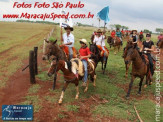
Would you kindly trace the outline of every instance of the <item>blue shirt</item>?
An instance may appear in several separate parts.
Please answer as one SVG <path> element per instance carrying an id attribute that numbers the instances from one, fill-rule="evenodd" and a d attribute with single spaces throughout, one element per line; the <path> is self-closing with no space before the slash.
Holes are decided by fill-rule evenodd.
<path id="1" fill-rule="evenodd" d="M 121 37 L 121 32 L 116 32 L 117 37 Z"/>

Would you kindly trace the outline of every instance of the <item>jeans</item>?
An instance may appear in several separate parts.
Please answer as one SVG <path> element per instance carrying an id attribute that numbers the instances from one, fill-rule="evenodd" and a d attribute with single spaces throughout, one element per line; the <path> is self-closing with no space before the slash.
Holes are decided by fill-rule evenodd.
<path id="1" fill-rule="evenodd" d="M 73 52 L 72 47 L 68 47 L 69 49 L 69 59 L 70 61 L 73 57 Z"/>
<path id="2" fill-rule="evenodd" d="M 150 70 L 152 75 L 154 74 L 153 67 L 153 60 L 151 56 L 151 54 L 147 54 L 150 66 Z"/>
<path id="3" fill-rule="evenodd" d="M 106 61 L 106 53 L 104 51 L 104 61 Z M 103 45 L 102 48 L 102 49 L 106 51 Z"/>
<path id="4" fill-rule="evenodd" d="M 88 64 L 86 60 L 83 59 L 82 62 L 84 66 L 84 76 L 83 80 L 86 84 L 88 75 L 87 66 Z"/>

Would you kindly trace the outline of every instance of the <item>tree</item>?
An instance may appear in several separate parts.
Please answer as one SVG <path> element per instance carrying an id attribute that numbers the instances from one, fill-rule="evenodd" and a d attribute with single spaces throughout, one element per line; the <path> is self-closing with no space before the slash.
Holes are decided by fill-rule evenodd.
<path id="1" fill-rule="evenodd" d="M 155 32 L 156 31 L 158 33 L 159 33 L 163 32 L 163 28 L 156 28 Z"/>

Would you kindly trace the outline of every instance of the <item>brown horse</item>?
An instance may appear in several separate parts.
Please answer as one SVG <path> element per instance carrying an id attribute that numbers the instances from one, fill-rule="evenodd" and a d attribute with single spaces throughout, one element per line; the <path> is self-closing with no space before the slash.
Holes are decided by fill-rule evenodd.
<path id="1" fill-rule="evenodd" d="M 49 60 L 50 56 L 54 56 L 58 58 L 60 60 L 68 61 L 67 60 L 67 59 L 66 55 L 63 50 L 58 46 L 60 45 L 57 45 L 57 40 L 56 40 L 53 42 L 46 41 L 48 40 L 46 39 L 44 40 L 46 44 L 43 45 L 45 46 L 43 50 L 44 50 L 43 53 L 42 59 L 45 60 Z"/>
<path id="2" fill-rule="evenodd" d="M 149 80 L 151 85 L 151 83 L 152 77 L 150 72 L 149 63 L 150 62 L 144 61 L 143 60 L 139 53 L 138 52 L 138 51 L 134 46 L 128 50 L 127 55 L 125 59 L 125 63 L 128 64 L 131 60 L 132 62 L 132 66 L 131 81 L 129 85 L 129 89 L 127 93 L 126 98 L 129 98 L 132 86 L 134 81 L 136 77 L 139 77 L 141 79 L 139 85 L 139 89 L 138 94 L 141 94 L 141 89 L 143 80 L 146 75 L 146 85 L 150 84 L 149 83 Z M 144 55 L 146 58 L 147 60 L 147 57 L 148 56 Z"/>
<path id="3" fill-rule="evenodd" d="M 163 49 L 163 37 L 157 44 L 157 46 L 161 49 Z"/>
<path id="4" fill-rule="evenodd" d="M 71 70 L 67 68 L 67 64 L 64 60 L 60 60 L 56 59 L 58 60 L 53 60 L 51 64 L 51 66 L 48 71 L 48 76 L 52 76 L 55 72 L 56 71 L 57 73 L 60 69 L 63 72 L 64 76 L 65 84 L 64 82 L 64 87 L 63 87 L 61 95 L 58 103 L 61 104 L 63 99 L 64 93 L 69 83 L 74 83 L 76 87 L 76 95 L 75 99 L 78 99 L 79 95 L 79 90 L 78 86 L 79 84 L 79 80 L 80 80 L 84 77 L 79 75 L 79 78 L 76 77 L 75 73 L 71 71 Z M 88 75 L 90 76 L 90 80 L 93 82 L 93 86 L 95 86 L 96 75 L 95 72 L 95 67 L 96 67 L 94 62 L 92 60 L 90 65 L 90 61 L 88 64 Z M 86 87 L 84 91 L 85 92 L 87 92 L 89 83 L 89 81 L 88 79 Z M 75 62 L 77 62 L 76 60 Z"/>
<path id="5" fill-rule="evenodd" d="M 131 47 L 132 49 L 133 43 L 132 45 L 132 41 L 127 41 L 127 44 L 125 48 L 124 49 L 122 58 L 123 56 L 124 59 L 124 63 L 125 61 L 126 56 L 127 58 L 127 52 Z M 127 64 L 125 63 L 126 72 L 125 73 L 125 77 L 127 80 L 128 76 L 128 71 L 131 64 L 131 62 L 130 60 Z"/>
<path id="6" fill-rule="evenodd" d="M 42 59 L 44 60 L 48 60 L 51 55 L 52 57 L 52 55 L 59 58 L 59 60 L 65 60 L 65 61 L 69 60 L 69 56 L 67 54 L 68 48 L 65 53 L 63 48 L 64 48 L 66 47 L 62 47 L 58 45 L 57 44 L 57 40 L 53 41 L 55 42 L 50 42 L 46 39 L 44 39 L 44 43 L 43 54 Z M 73 58 L 76 58 L 77 54 L 76 56 L 77 52 L 75 48 L 74 51 L 75 49 L 75 53 L 73 54 Z"/>
<path id="7" fill-rule="evenodd" d="M 114 53 L 116 56 L 116 47 L 118 52 L 119 52 L 121 44 L 121 41 L 118 37 L 112 38 L 110 35 L 107 40 L 107 41 L 111 48 L 112 45 L 114 48 Z"/>

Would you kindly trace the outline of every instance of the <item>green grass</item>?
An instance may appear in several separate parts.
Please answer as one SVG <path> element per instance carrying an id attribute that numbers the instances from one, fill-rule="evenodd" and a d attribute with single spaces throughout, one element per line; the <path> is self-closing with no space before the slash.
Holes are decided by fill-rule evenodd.
<path id="1" fill-rule="evenodd" d="M 31 86 L 28 91 L 29 94 L 37 93 L 41 87 L 39 84 L 35 84 Z"/>
<path id="2" fill-rule="evenodd" d="M 29 54 L 29 50 L 33 50 L 33 47 L 36 46 L 40 47 L 43 43 L 43 40 L 48 34 L 52 29 L 55 26 L 44 24 L 34 24 L 28 23 L 4 22 L 0 22 L 0 46 L 0 53 L 2 53 L 2 55 L 0 55 L 0 59 L 4 59 L 2 60 L 0 60 L 1 67 L 0 68 L 0 88 L 5 87 L 7 81 L 9 77 L 10 76 L 15 72 L 22 67 L 23 63 L 23 60 L 27 58 Z"/>
<path id="3" fill-rule="evenodd" d="M 73 105 L 67 105 L 66 107 L 68 111 L 77 112 L 79 111 L 80 107 L 81 106 Z"/>

